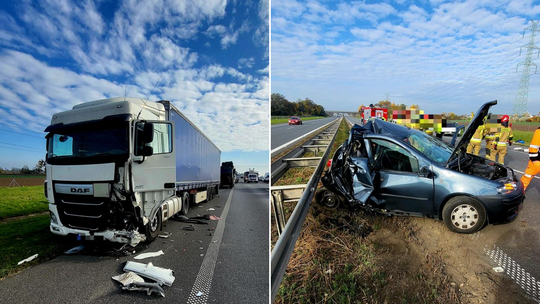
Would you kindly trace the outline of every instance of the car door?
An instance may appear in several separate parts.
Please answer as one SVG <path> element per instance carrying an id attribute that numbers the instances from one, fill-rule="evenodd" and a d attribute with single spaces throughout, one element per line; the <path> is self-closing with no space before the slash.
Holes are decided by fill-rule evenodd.
<path id="1" fill-rule="evenodd" d="M 425 160 L 415 153 L 411 152 L 407 147 L 389 139 L 370 139 L 369 142 L 371 148 L 374 176 L 374 190 L 373 194 L 379 202 L 379 204 L 389 210 L 396 211 L 402 211 L 410 213 L 427 214 L 432 214 L 433 210 L 433 199 L 434 181 L 432 172 L 431 163 Z"/>

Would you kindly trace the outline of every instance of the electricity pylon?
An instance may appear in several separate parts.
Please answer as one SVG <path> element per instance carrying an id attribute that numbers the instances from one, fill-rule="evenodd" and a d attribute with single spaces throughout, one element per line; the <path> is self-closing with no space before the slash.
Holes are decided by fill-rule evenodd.
<path id="1" fill-rule="evenodd" d="M 514 119 L 522 117 L 527 108 L 529 87 L 530 73 L 531 66 L 535 66 L 535 75 L 537 70 L 537 65 L 532 62 L 532 56 L 534 51 L 537 50 L 538 53 L 537 58 L 540 54 L 540 49 L 534 44 L 536 32 L 539 30 L 538 27 L 539 22 L 535 22 L 535 21 L 531 19 L 532 25 L 524 29 L 523 38 L 526 30 L 530 30 L 531 32 L 529 43 L 525 45 L 520 48 L 520 56 L 523 47 L 527 48 L 527 54 L 525 60 L 517 64 L 516 71 L 517 72 L 520 65 L 523 65 L 523 70 L 515 102 L 514 101 L 513 113 Z"/>

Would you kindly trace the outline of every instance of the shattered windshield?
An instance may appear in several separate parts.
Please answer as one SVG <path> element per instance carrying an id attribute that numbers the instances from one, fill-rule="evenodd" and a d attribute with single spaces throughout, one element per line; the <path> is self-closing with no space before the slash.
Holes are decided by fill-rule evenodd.
<path id="1" fill-rule="evenodd" d="M 108 126 L 91 126 L 72 128 L 67 128 L 56 130 L 47 136 L 48 140 L 47 163 L 56 164 L 90 163 L 99 162 L 104 159 L 109 159 L 121 156 L 127 156 L 129 152 L 128 127 L 127 123 L 121 125 L 117 124 Z"/>
<path id="2" fill-rule="evenodd" d="M 412 146 L 425 155 L 431 160 L 435 162 L 443 164 L 447 162 L 453 151 L 453 147 L 452 147 L 444 142 L 426 134 L 422 132 L 411 132 L 404 140 L 409 142 Z"/>

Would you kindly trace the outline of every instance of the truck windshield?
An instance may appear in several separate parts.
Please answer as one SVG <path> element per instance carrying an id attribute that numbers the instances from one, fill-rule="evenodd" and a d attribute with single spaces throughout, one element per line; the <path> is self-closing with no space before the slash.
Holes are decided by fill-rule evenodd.
<path id="1" fill-rule="evenodd" d="M 68 128 L 57 130 L 47 136 L 48 140 L 47 162 L 51 164 L 72 164 L 109 162 L 114 160 L 127 159 L 129 151 L 128 127 L 127 123 L 120 125 L 116 124 L 109 127 L 104 126 L 96 128 L 95 125 L 84 128 L 79 127 L 75 128 Z"/>

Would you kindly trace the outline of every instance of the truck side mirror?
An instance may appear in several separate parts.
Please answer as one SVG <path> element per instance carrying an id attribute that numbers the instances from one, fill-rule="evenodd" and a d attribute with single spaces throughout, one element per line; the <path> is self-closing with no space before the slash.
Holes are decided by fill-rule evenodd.
<path id="1" fill-rule="evenodd" d="M 150 146 L 143 146 L 140 154 L 141 155 L 147 157 L 145 156 L 149 156 L 153 155 L 153 148 Z"/>
<path id="2" fill-rule="evenodd" d="M 150 143 L 153 141 L 154 131 L 154 125 L 151 123 L 145 123 L 142 131 L 140 135 L 141 141 L 142 143 L 147 144 L 145 143 Z"/>

